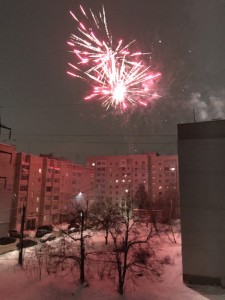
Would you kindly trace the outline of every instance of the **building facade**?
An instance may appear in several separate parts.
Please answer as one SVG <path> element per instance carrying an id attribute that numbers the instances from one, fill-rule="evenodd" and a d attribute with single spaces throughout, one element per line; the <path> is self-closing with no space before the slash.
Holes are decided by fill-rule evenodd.
<path id="1" fill-rule="evenodd" d="M 112 199 L 121 203 L 127 195 L 128 191 L 132 197 L 134 197 L 140 185 L 144 185 L 146 191 L 149 196 L 149 202 L 151 202 L 151 206 L 155 206 L 155 208 L 165 207 L 166 200 L 174 199 L 174 206 L 175 204 L 178 212 L 179 201 L 178 166 L 178 160 L 177 155 L 160 156 L 156 153 L 152 152 L 150 153 L 134 155 L 112 156 L 105 156 L 89 157 L 87 160 L 87 166 L 95 168 L 95 189 L 93 190 L 96 200 L 101 200 Z"/>
<path id="2" fill-rule="evenodd" d="M 183 276 L 184 282 L 200 284 L 218 284 L 225 285 L 224 255 L 225 251 L 225 228 L 224 224 L 225 216 L 225 134 L 225 120 L 196 123 L 184 124 L 178 125 L 178 147 L 180 182 L 181 206 L 182 255 L 183 259 Z"/>
<path id="3" fill-rule="evenodd" d="M 51 155 L 42 155 L 38 156 L 22 153 L 17 153 L 16 157 L 15 170 L 14 198 L 10 226 L 12 228 L 20 229 L 23 206 L 26 208 L 25 221 L 25 229 L 33 229 L 40 225 L 57 224 L 68 221 L 69 215 L 73 209 L 73 201 L 77 194 L 86 189 L 91 187 L 93 179 L 93 169 L 82 166 L 61 158 L 56 158 Z"/>
<path id="4" fill-rule="evenodd" d="M 68 221 L 74 210 L 75 203 L 79 199 L 85 200 L 87 210 L 93 201 L 103 201 L 110 198 L 121 205 L 128 194 L 134 198 L 141 185 L 147 193 L 149 203 L 153 209 L 161 209 L 166 207 L 166 203 L 179 199 L 178 179 L 177 172 L 178 167 L 177 156 L 161 156 L 153 152 L 135 155 L 125 155 L 88 157 L 86 166 L 76 164 L 63 158 L 56 158 L 52 154 L 36 156 L 24 153 L 16 153 L 15 147 L 7 145 L 1 145 L 0 152 L 0 161 L 1 165 L 0 172 L 0 197 L 5 200 L 1 202 L 2 208 L 1 212 L 5 211 L 8 206 L 8 215 L 2 213 L 0 220 L 4 224 L 5 232 L 9 229 L 15 229 L 20 230 L 22 217 L 25 209 L 25 229 L 35 229 L 38 225 L 59 224 Z"/>
<path id="5" fill-rule="evenodd" d="M 159 155 L 155 154 L 155 155 L 150 156 L 151 162 L 150 161 L 151 169 L 151 192 L 152 206 L 156 209 L 160 209 L 164 211 L 164 220 L 166 221 L 170 219 L 171 217 L 175 218 L 179 218 L 180 214 L 179 189 L 179 180 L 178 163 L 178 159 L 177 155 Z"/>
<path id="6" fill-rule="evenodd" d="M 10 219 L 12 202 L 14 198 L 14 191 L 13 187 L 14 183 L 14 163 L 16 154 L 15 147 L 10 145 L 0 144 L 0 236 L 4 236 L 8 234 Z"/>

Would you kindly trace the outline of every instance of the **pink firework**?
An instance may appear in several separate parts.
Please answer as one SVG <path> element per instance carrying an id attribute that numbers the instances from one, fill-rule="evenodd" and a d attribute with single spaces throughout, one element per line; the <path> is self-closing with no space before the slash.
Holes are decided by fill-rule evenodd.
<path id="1" fill-rule="evenodd" d="M 102 105 L 107 108 L 114 107 L 112 108 L 123 110 L 131 106 L 138 105 L 146 106 L 152 99 L 158 97 L 157 93 L 153 93 L 153 86 L 156 78 L 160 77 L 161 73 L 154 73 L 150 70 L 150 66 L 146 66 L 143 62 L 143 56 L 150 53 L 132 52 L 131 45 L 136 41 L 132 41 L 124 45 L 121 39 L 114 47 L 113 41 L 108 29 L 104 7 L 97 17 L 91 10 L 87 14 L 81 5 L 80 8 L 81 14 L 85 18 L 82 23 L 75 14 L 70 12 L 77 23 L 77 34 L 72 34 L 68 45 L 72 48 L 71 52 L 76 56 L 76 64 L 69 63 L 70 68 L 74 71 L 68 71 L 67 73 L 72 76 L 81 78 L 91 80 L 93 88 L 91 94 L 85 97 L 85 100 L 95 99 L 101 101 Z"/>

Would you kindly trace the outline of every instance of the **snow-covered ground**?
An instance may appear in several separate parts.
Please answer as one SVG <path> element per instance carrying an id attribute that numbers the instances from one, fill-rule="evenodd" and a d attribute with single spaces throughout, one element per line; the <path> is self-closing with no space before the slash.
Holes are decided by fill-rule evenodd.
<path id="1" fill-rule="evenodd" d="M 81 286 L 74 282 L 73 276 L 52 275 L 42 274 L 42 280 L 38 279 L 37 273 L 26 270 L 26 271 L 20 269 L 17 264 L 18 258 L 18 251 L 14 251 L 0 256 L 0 300 L 10 300 L 14 299 L 21 300 L 68 300 L 72 299 L 81 300 L 115 300 L 119 299 L 134 300 L 202 300 L 210 299 L 211 300 L 218 300 L 225 299 L 225 290 L 218 287 L 196 286 L 191 288 L 184 285 L 182 281 L 182 264 L 180 235 L 176 234 L 177 243 L 172 243 L 165 234 L 155 239 L 157 254 L 162 258 L 169 257 L 170 263 L 164 265 L 164 271 L 161 277 L 149 279 L 137 276 L 135 284 L 128 280 L 126 284 L 125 294 L 122 296 L 117 293 L 116 289 L 116 285 L 112 283 L 109 279 L 97 280 L 92 278 L 88 279 L 88 286 Z M 29 259 L 29 253 L 33 252 L 32 248 L 26 248 L 25 259 Z M 99 242 L 102 238 L 98 236 L 93 238 L 94 242 Z M 55 241 L 48 243 L 57 243 Z"/>

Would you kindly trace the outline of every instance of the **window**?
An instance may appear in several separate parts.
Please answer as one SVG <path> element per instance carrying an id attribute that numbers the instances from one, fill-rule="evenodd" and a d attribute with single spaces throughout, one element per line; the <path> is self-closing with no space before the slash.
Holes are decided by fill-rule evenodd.
<path id="1" fill-rule="evenodd" d="M 25 171 L 29 170 L 29 165 L 22 165 L 22 171 Z"/>
<path id="2" fill-rule="evenodd" d="M 27 201 L 27 197 L 20 197 L 20 201 L 25 203 Z"/>
<path id="3" fill-rule="evenodd" d="M 51 192 L 52 191 L 52 187 L 46 187 L 46 192 Z"/>
<path id="4" fill-rule="evenodd" d="M 120 164 L 121 166 L 125 166 L 126 164 L 126 160 L 120 160 Z"/>
<path id="5" fill-rule="evenodd" d="M 49 220 L 49 216 L 47 215 L 44 216 L 44 221 L 48 221 Z"/>
<path id="6" fill-rule="evenodd" d="M 29 179 L 29 175 L 27 174 L 22 174 L 21 176 L 21 180 L 28 180 Z"/>
<path id="7" fill-rule="evenodd" d="M 21 185 L 20 187 L 20 191 L 28 191 L 28 186 L 26 185 Z"/>

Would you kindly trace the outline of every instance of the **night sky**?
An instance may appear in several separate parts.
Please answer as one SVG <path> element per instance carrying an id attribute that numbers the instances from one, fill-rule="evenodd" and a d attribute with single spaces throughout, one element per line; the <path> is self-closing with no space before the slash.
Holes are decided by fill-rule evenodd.
<path id="1" fill-rule="evenodd" d="M 107 155 L 141 153 L 155 151 L 161 154 L 177 154 L 177 123 L 193 122 L 194 118 L 193 109 L 197 122 L 225 117 L 225 0 L 107 0 L 103 1 L 51 0 L 0 0 L 0 109 L 2 124 L 12 128 L 12 141 L 7 141 L 7 130 L 2 130 L 0 141 L 16 145 L 17 150 L 36 154 L 53 152 L 55 156 L 62 156 L 77 162 L 84 162 L 87 155 Z M 79 79 L 70 78 L 66 73 L 68 62 L 74 62 L 74 58 L 70 52 L 67 43 L 71 33 L 75 32 L 76 23 L 68 12 L 72 10 L 75 14 L 80 4 L 95 11 L 100 11 L 102 2 L 105 7 L 109 28 L 116 41 L 122 37 L 128 42 L 134 39 L 143 52 L 151 52 L 151 69 L 163 74 L 158 86 L 158 93 L 162 96 L 146 108 L 140 107 L 121 115 L 112 110 L 107 111 L 97 102 L 85 103 L 83 99 L 91 89 L 91 85 Z"/>

